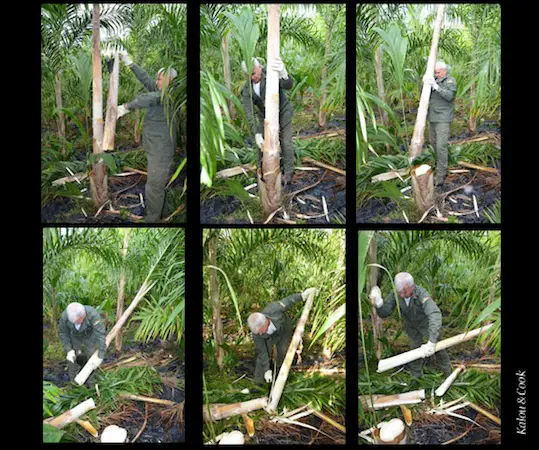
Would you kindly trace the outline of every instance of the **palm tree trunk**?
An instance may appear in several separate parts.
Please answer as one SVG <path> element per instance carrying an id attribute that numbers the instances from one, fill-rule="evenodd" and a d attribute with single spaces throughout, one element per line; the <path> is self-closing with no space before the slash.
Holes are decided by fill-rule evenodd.
<path id="1" fill-rule="evenodd" d="M 382 55 L 382 47 L 381 45 L 377 47 L 375 54 L 375 60 L 376 80 L 377 84 L 378 96 L 385 104 L 386 100 L 385 92 L 383 76 Z M 386 110 L 380 107 L 380 112 L 382 123 L 386 128 L 388 124 L 388 114 Z"/>
<path id="2" fill-rule="evenodd" d="M 140 146 L 141 142 L 140 123 L 140 109 L 136 109 L 135 112 L 134 133 L 134 142 L 137 147 Z"/>
<path id="3" fill-rule="evenodd" d="M 223 62 L 224 72 L 224 77 L 225 85 L 230 93 L 232 89 L 231 74 L 230 66 L 229 49 L 229 34 L 227 33 L 222 39 L 221 46 Z M 236 112 L 233 105 L 231 100 L 227 98 L 227 103 L 228 107 L 232 120 L 235 120 Z"/>
<path id="4" fill-rule="evenodd" d="M 324 62 L 321 73 L 322 81 L 321 79 L 322 93 L 319 110 L 318 127 L 321 129 L 325 129 L 327 126 L 327 113 L 326 109 L 327 95 L 327 88 L 323 87 L 326 81 L 327 77 L 327 68 L 331 51 L 332 39 L 332 31 L 328 24 L 326 25 L 325 48 L 324 58 Z"/>
<path id="5" fill-rule="evenodd" d="M 117 309 L 116 316 L 116 321 L 119 321 L 124 311 L 125 285 L 125 269 L 122 267 L 119 280 L 118 291 Z M 126 260 L 129 238 L 129 228 L 124 228 L 124 239 L 122 251 L 122 260 L 124 264 Z M 120 352 L 122 347 L 123 330 L 120 329 L 115 339 L 115 346 L 117 351 Z"/>
<path id="6" fill-rule="evenodd" d="M 52 323 L 52 327 L 54 335 L 58 335 L 58 329 L 57 306 L 56 301 L 57 291 L 55 287 L 53 287 L 51 291 L 51 307 Z"/>
<path id="7" fill-rule="evenodd" d="M 423 147 L 425 130 L 426 124 L 426 120 L 431 92 L 431 88 L 430 85 L 424 84 L 423 86 L 417 115 L 413 134 L 410 147 L 410 158 L 413 159 L 417 157 L 421 152 Z M 437 51 L 439 39 L 444 13 L 445 4 L 441 4 L 438 8 L 437 16 L 434 28 L 430 52 L 427 64 L 426 73 L 428 75 L 433 75 L 437 56 Z"/>
<path id="8" fill-rule="evenodd" d="M 57 120 L 58 136 L 62 144 L 62 155 L 65 155 L 66 143 L 65 115 L 63 111 L 62 91 L 61 72 L 62 71 L 58 71 L 55 76 L 55 86 L 56 102 L 56 106 L 58 111 Z"/>
<path id="9" fill-rule="evenodd" d="M 119 80 L 119 57 L 116 52 L 114 59 L 113 69 L 110 75 L 109 92 L 108 92 L 106 116 L 105 122 L 103 142 L 103 151 L 109 151 L 114 149 L 114 145 L 116 132 L 118 98 Z"/>
<path id="10" fill-rule="evenodd" d="M 380 340 L 382 333 L 382 320 L 378 315 L 375 307 L 373 304 L 371 315 L 375 352 L 377 359 L 380 360 L 382 355 L 382 346 Z M 369 293 L 371 289 L 378 284 L 378 274 L 379 270 L 376 266 L 371 266 L 368 279 L 367 277 L 367 290 Z M 377 246 L 375 236 L 373 236 L 370 241 L 368 252 L 370 264 L 377 264 Z"/>
<path id="11" fill-rule="evenodd" d="M 258 174 L 262 205 L 266 217 L 280 207 L 281 199 L 280 143 L 279 138 L 279 74 L 273 70 L 268 70 L 266 74 L 266 87 L 264 133 L 264 144 L 262 162 L 262 173 Z M 280 40 L 279 17 L 279 4 L 269 4 L 268 9 L 268 34 L 267 57 L 267 67 L 271 66 L 275 58 L 279 56 Z M 263 176 L 264 181 L 260 180 Z"/>
<path id="12" fill-rule="evenodd" d="M 104 132 L 103 125 L 102 75 L 101 66 L 100 39 L 100 9 L 99 4 L 93 4 L 92 29 L 92 52 L 93 82 L 92 86 L 93 92 L 93 151 L 94 155 L 99 155 L 103 150 L 103 136 Z M 98 158 L 92 165 L 92 170 L 90 176 L 90 182 L 94 206 L 99 207 L 105 203 L 108 199 L 108 188 L 106 166 L 102 158 Z"/>
<path id="13" fill-rule="evenodd" d="M 417 115 L 413 134 L 410 146 L 410 161 L 417 157 L 422 151 L 425 135 L 426 120 L 431 92 L 431 86 L 424 83 L 422 91 Z M 420 171 L 422 179 L 418 179 L 419 175 L 414 169 L 411 174 L 414 191 L 413 189 L 415 203 L 421 213 L 425 211 L 434 203 L 434 185 L 432 173 L 430 168 Z M 437 16 L 434 28 L 430 52 L 427 64 L 426 74 L 433 76 L 437 55 L 437 51 L 441 28 L 444 16 L 444 11 L 445 5 L 441 4 L 438 8 Z"/>
<path id="14" fill-rule="evenodd" d="M 219 294 L 219 289 L 217 273 L 216 269 L 212 269 L 210 273 L 210 296 L 212 303 L 212 328 L 215 345 L 215 357 L 218 366 L 222 368 L 225 354 L 223 347 L 224 342 L 223 327 L 221 316 L 221 300 Z M 217 249 L 217 236 L 213 236 L 209 242 L 209 261 L 211 266 L 217 266 L 217 257 L 216 253 Z"/>

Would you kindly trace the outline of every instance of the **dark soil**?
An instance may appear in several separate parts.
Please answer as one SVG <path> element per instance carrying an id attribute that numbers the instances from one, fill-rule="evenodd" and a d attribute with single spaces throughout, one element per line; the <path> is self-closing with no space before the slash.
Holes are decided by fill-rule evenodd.
<path id="1" fill-rule="evenodd" d="M 470 430 L 465 436 L 454 442 L 456 444 L 500 444 L 500 428 L 481 415 L 471 408 L 464 408 L 455 412 L 461 415 L 465 416 L 478 423 L 485 428 L 482 428 L 463 419 L 444 416 L 435 420 L 427 422 L 414 422 L 411 427 L 410 439 L 408 444 L 425 445 L 439 445 L 457 437 Z"/>
<path id="2" fill-rule="evenodd" d="M 468 214 L 455 216 L 459 223 L 489 223 L 488 219 L 484 216 L 484 212 L 493 207 L 497 201 L 501 199 L 501 171 L 497 163 L 498 174 L 470 169 L 470 172 L 462 174 L 449 174 L 446 179 L 442 191 L 438 193 L 436 202 L 443 216 L 447 218 L 452 216 L 451 212 L 459 214 L 464 213 Z M 406 223 L 402 213 L 398 214 L 397 203 L 391 199 L 381 199 L 373 198 L 356 211 L 356 223 Z M 440 221 L 430 217 L 434 215 L 434 210 L 424 222 L 440 223 Z M 477 201 L 479 217 L 474 212 L 473 198 L 474 194 Z M 446 196 L 443 194 L 470 183 L 470 184 Z M 406 195 L 412 196 L 411 190 Z"/>
<path id="3" fill-rule="evenodd" d="M 346 203 L 345 178 L 333 172 L 322 170 L 316 171 L 296 171 L 290 185 L 283 189 L 284 208 L 290 220 L 297 220 L 304 221 L 309 224 L 315 224 L 328 223 L 325 216 L 308 219 L 296 218 L 297 214 L 317 216 L 324 213 L 322 201 L 322 195 L 326 200 L 330 222 L 344 221 L 346 216 Z M 202 203 L 200 210 L 201 224 L 236 223 L 250 223 L 244 206 L 240 200 L 236 197 L 215 196 Z M 298 190 L 303 189 L 316 183 L 325 171 L 326 173 L 322 181 L 315 186 L 299 193 L 290 199 L 291 194 Z M 274 217 L 283 218 L 282 210 Z"/>

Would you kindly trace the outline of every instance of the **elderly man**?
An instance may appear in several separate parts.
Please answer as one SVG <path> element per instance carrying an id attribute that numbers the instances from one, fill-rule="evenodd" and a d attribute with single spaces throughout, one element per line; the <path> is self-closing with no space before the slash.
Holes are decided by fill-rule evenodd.
<path id="1" fill-rule="evenodd" d="M 260 312 L 252 313 L 248 318 L 248 323 L 255 345 L 257 357 L 254 378 L 257 384 L 272 382 L 273 375 L 270 363 L 270 357 L 273 346 L 275 345 L 277 349 L 277 370 L 279 370 L 285 358 L 290 342 L 293 331 L 291 320 L 285 311 L 293 305 L 300 301 L 305 301 L 311 293 L 316 292 L 316 288 L 309 288 L 302 293 L 293 294 L 279 301 L 271 302 Z"/>
<path id="2" fill-rule="evenodd" d="M 422 347 L 424 359 L 435 354 L 435 344 L 442 336 L 442 316 L 439 308 L 425 289 L 415 284 L 413 278 L 409 273 L 401 272 L 396 275 L 394 280 L 398 296 L 399 308 L 404 321 L 405 330 L 409 338 L 411 349 Z M 379 317 L 386 318 L 392 313 L 396 305 L 396 301 L 393 291 L 383 300 L 379 286 L 373 286 L 370 295 L 371 302 L 376 308 Z M 436 358 L 446 376 L 451 373 L 450 360 L 446 349 L 436 352 Z M 419 378 L 422 374 L 423 360 L 419 359 L 409 363 L 410 370 L 414 378 Z M 423 339 L 427 339 L 427 343 L 422 345 Z"/>
<path id="3" fill-rule="evenodd" d="M 423 80 L 425 84 L 431 85 L 432 91 L 429 100 L 429 105 L 427 119 L 429 122 L 429 140 L 436 152 L 436 157 L 435 182 L 439 189 L 442 187 L 447 173 L 448 157 L 448 142 L 450 134 L 450 125 L 454 116 L 454 101 L 457 88 L 456 82 L 454 78 L 448 75 L 448 66 L 442 61 L 438 61 L 435 66 L 435 78 L 431 75 L 425 75 Z"/>
<path id="4" fill-rule="evenodd" d="M 258 154 L 258 165 L 261 169 L 262 159 L 262 153 L 264 142 L 265 98 L 266 80 L 266 70 L 257 59 L 253 57 L 253 68 L 251 76 L 242 89 L 242 100 L 245 112 L 249 122 L 251 132 L 259 149 Z M 292 139 L 292 120 L 294 109 L 283 91 L 293 88 L 293 80 L 289 75 L 281 59 L 277 57 L 270 69 L 279 72 L 279 115 L 281 158 L 281 169 L 284 173 L 283 182 L 287 186 L 291 181 L 294 168 L 294 149 Z M 247 74 L 246 62 L 242 62 L 242 69 Z M 252 111 L 254 106 L 257 112 Z"/>
<path id="5" fill-rule="evenodd" d="M 61 316 L 59 322 L 59 337 L 66 353 L 66 359 L 68 362 L 68 372 L 70 380 L 73 381 L 76 376 L 96 350 L 98 350 L 98 360 L 94 369 L 97 368 L 104 358 L 106 350 L 106 332 L 103 320 L 97 311 L 93 307 L 74 302 L 69 304 Z M 92 375 L 87 382 L 90 385 L 94 384 Z"/>
<path id="6" fill-rule="evenodd" d="M 160 69 L 155 80 L 131 60 L 127 53 L 121 53 L 122 62 L 132 70 L 136 77 L 145 87 L 149 92 L 141 94 L 131 101 L 118 107 L 118 118 L 135 109 L 147 108 L 148 111 L 144 118 L 142 142 L 147 156 L 147 182 L 145 187 L 146 207 L 145 222 L 150 223 L 160 222 L 165 199 L 165 190 L 175 150 L 177 132 L 174 118 L 167 119 L 164 102 L 163 92 L 178 73 L 172 68 Z"/>

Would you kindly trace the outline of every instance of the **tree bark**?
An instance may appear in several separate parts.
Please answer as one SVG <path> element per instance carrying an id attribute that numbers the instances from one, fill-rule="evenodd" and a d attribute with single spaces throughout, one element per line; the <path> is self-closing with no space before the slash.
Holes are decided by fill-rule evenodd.
<path id="1" fill-rule="evenodd" d="M 116 52 L 114 59 L 113 69 L 110 75 L 109 91 L 108 94 L 106 116 L 104 129 L 103 146 L 103 151 L 109 151 L 114 149 L 114 145 L 116 132 L 118 100 L 119 80 L 119 57 Z"/>
<path id="2" fill-rule="evenodd" d="M 403 365 L 421 358 L 423 357 L 423 351 L 420 347 L 386 359 L 380 360 L 378 366 L 378 373 Z M 493 325 L 491 324 L 478 328 L 437 342 L 435 348 L 435 352 L 442 350 L 466 341 L 470 340 L 483 334 Z"/>
<path id="3" fill-rule="evenodd" d="M 232 91 L 231 72 L 230 68 L 229 47 L 229 34 L 227 33 L 222 39 L 221 46 L 223 62 L 224 72 L 224 79 L 226 88 L 230 92 Z M 232 120 L 236 119 L 235 118 L 236 114 L 232 101 L 229 99 L 227 99 L 227 103 L 229 112 Z"/>
<path id="4" fill-rule="evenodd" d="M 261 200 L 266 219 L 273 212 L 280 207 L 281 199 L 280 145 L 279 138 L 279 74 L 272 69 L 266 71 L 266 85 L 264 135 L 264 143 L 262 161 L 262 172 L 258 176 L 261 189 Z M 269 4 L 268 9 L 268 34 L 267 57 L 267 66 L 271 67 L 275 58 L 279 56 L 280 48 L 279 9 L 279 4 Z"/>
<path id="5" fill-rule="evenodd" d="M 429 165 L 425 164 L 413 168 L 411 172 L 411 177 L 416 207 L 421 214 L 428 210 L 434 203 L 435 194 L 434 189 L 434 177 L 432 169 Z"/>
<path id="6" fill-rule="evenodd" d="M 372 395 L 372 401 L 370 395 L 363 395 L 359 397 L 362 404 L 365 409 L 381 409 L 401 405 L 420 403 L 421 401 L 425 399 L 425 390 L 421 389 L 404 393 L 391 395 Z"/>
<path id="7" fill-rule="evenodd" d="M 217 365 L 222 368 L 225 354 L 223 346 L 224 342 L 223 325 L 221 315 L 221 300 L 219 294 L 219 288 L 217 270 L 211 268 L 210 275 L 210 296 L 212 303 L 212 328 L 215 345 L 215 354 Z M 209 261 L 211 266 L 217 266 L 217 236 L 213 236 L 210 240 L 209 245 Z"/>
<path id="8" fill-rule="evenodd" d="M 109 333 L 106 338 L 106 347 L 108 347 L 119 331 L 123 326 L 137 305 L 151 289 L 153 287 L 154 283 L 150 285 L 146 279 L 142 285 L 135 297 L 128 308 Z M 92 356 L 91 356 L 86 364 L 77 375 L 74 381 L 81 386 L 88 378 L 91 374 L 99 365 L 97 364 L 98 356 L 98 351 L 96 350 Z"/>
<path id="9" fill-rule="evenodd" d="M 65 113 L 63 111 L 62 88 L 61 75 L 61 71 L 58 71 L 55 76 L 55 84 L 56 106 L 58 111 L 57 120 L 58 136 L 62 144 L 62 155 L 65 155 L 66 143 Z"/>
<path id="10" fill-rule="evenodd" d="M 125 279 L 125 269 L 122 267 L 120 275 L 118 289 L 118 297 L 117 304 L 116 321 L 118 322 L 123 314 L 124 310 L 124 301 Z M 129 237 L 130 228 L 124 228 L 124 239 L 122 251 L 122 261 L 125 265 L 127 251 L 128 247 Z M 119 331 L 115 339 L 115 346 L 117 351 L 120 352 L 122 347 L 123 330 L 119 330 Z"/>
<path id="11" fill-rule="evenodd" d="M 431 92 L 431 85 L 423 84 L 418 111 L 411 143 L 410 148 L 410 158 L 412 159 L 416 157 L 421 153 L 424 141 L 424 136 L 428 109 Z M 440 4 L 438 8 L 437 16 L 434 28 L 429 57 L 425 74 L 428 75 L 433 76 L 437 55 L 438 44 L 444 13 L 445 4 Z"/>
<path id="12" fill-rule="evenodd" d="M 71 409 L 56 417 L 51 418 L 44 421 L 46 423 L 56 428 L 61 429 L 73 422 L 90 410 L 95 408 L 95 401 L 91 398 Z"/>
<path id="13" fill-rule="evenodd" d="M 100 9 L 99 4 L 93 4 L 92 27 L 92 56 L 93 78 L 92 91 L 93 89 L 93 117 L 92 121 L 93 129 L 93 151 L 94 155 L 99 155 L 103 150 L 103 136 L 104 132 L 103 121 L 102 78 L 101 62 L 100 43 Z M 93 201 L 95 207 L 99 207 L 105 203 L 108 199 L 108 187 L 106 166 L 102 158 L 98 158 L 92 165 L 92 170 L 90 174 L 90 182 Z"/>
<path id="14" fill-rule="evenodd" d="M 332 30 L 330 26 L 326 25 L 325 45 L 324 62 L 322 68 L 321 74 L 322 88 L 322 92 L 319 110 L 318 127 L 321 129 L 325 129 L 327 126 L 327 117 L 326 104 L 328 95 L 327 94 L 327 88 L 323 87 L 327 79 L 327 65 L 328 65 L 331 52 L 332 40 Z"/>
<path id="15" fill-rule="evenodd" d="M 380 360 L 382 353 L 382 346 L 380 340 L 379 340 L 382 335 L 382 319 L 377 315 L 376 307 L 372 304 L 371 317 L 372 323 L 375 352 L 377 359 Z M 379 271 L 378 267 L 372 266 L 370 268 L 369 276 L 367 279 L 367 290 L 369 293 L 371 289 L 378 284 L 378 275 Z M 370 241 L 368 252 L 370 264 L 377 264 L 377 246 L 375 237 L 374 235 Z"/>
<path id="16" fill-rule="evenodd" d="M 386 99 L 385 92 L 383 76 L 382 55 L 382 47 L 381 45 L 377 47 L 375 54 L 375 66 L 377 87 L 378 93 L 378 97 L 386 104 Z M 380 107 L 380 114 L 382 123 L 385 128 L 388 124 L 388 114 L 386 110 Z"/>
<path id="17" fill-rule="evenodd" d="M 284 389 L 292 363 L 298 347 L 301 343 L 309 313 L 314 301 L 314 291 L 305 302 L 305 305 L 301 315 L 297 323 L 296 328 L 291 340 L 288 350 L 281 367 L 278 375 L 271 389 L 267 409 L 271 412 L 275 412 Z"/>

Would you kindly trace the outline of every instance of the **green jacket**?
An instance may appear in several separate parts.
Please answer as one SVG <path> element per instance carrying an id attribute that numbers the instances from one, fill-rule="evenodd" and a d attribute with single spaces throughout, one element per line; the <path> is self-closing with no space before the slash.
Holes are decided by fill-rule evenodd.
<path id="1" fill-rule="evenodd" d="M 99 313 L 96 309 L 90 306 L 84 306 L 86 312 L 86 316 L 78 331 L 73 324 L 68 320 L 67 311 L 63 312 L 59 320 L 59 338 L 63 346 L 66 353 L 72 350 L 80 350 L 83 345 L 89 345 L 91 342 L 97 344 L 99 358 L 104 359 L 106 351 L 106 332 L 104 322 Z"/>
<path id="2" fill-rule="evenodd" d="M 412 331 L 420 330 L 422 334 L 426 334 L 431 342 L 436 343 L 441 333 L 442 323 L 442 316 L 439 308 L 425 289 L 416 284 L 410 300 L 409 306 L 406 306 L 405 300 L 399 297 L 399 305 L 401 314 L 404 319 L 406 334 L 413 334 Z M 380 318 L 385 318 L 391 315 L 396 306 L 395 296 L 392 291 L 386 298 L 382 306 L 376 310 Z"/>
<path id="3" fill-rule="evenodd" d="M 454 101 L 457 88 L 456 82 L 454 78 L 450 76 L 447 76 L 441 79 L 436 79 L 436 82 L 440 88 L 438 91 L 432 90 L 429 100 L 429 105 L 427 119 L 430 122 L 452 122 L 454 115 Z"/>
<path id="4" fill-rule="evenodd" d="M 262 74 L 262 78 L 260 82 L 260 97 L 255 93 L 250 79 L 245 84 L 242 90 L 242 100 L 244 108 L 249 124 L 251 132 L 253 136 L 258 133 L 264 134 L 265 104 L 266 72 L 264 68 Z M 279 79 L 279 100 L 280 118 L 279 116 L 280 128 L 291 123 L 294 110 L 293 106 L 288 100 L 283 90 L 288 90 L 292 88 L 293 84 L 293 80 L 290 74 L 288 79 Z M 257 110 L 254 112 L 252 106 Z M 252 104 L 251 103 L 251 94 L 252 96 Z"/>
<path id="5" fill-rule="evenodd" d="M 139 109 L 149 109 L 144 117 L 143 134 L 143 145 L 146 152 L 152 154 L 173 154 L 175 150 L 176 134 L 176 125 L 174 124 L 172 128 L 173 131 L 172 136 L 163 101 L 163 92 L 157 89 L 154 78 L 136 64 L 132 64 L 130 67 L 136 77 L 145 87 L 149 91 L 141 94 L 131 101 L 126 104 L 128 110 Z"/>
<path id="6" fill-rule="evenodd" d="M 252 333 L 252 335 L 256 350 L 257 358 L 256 363 L 257 369 L 254 373 L 263 373 L 270 369 L 270 354 L 268 350 L 274 345 L 285 345 L 288 347 L 289 343 L 282 343 L 280 338 L 284 335 L 290 335 L 292 330 L 292 322 L 285 311 L 292 306 L 302 300 L 301 294 L 293 294 L 281 300 L 270 303 L 260 312 L 270 319 L 276 329 L 272 334 L 265 333 L 261 335 Z"/>

